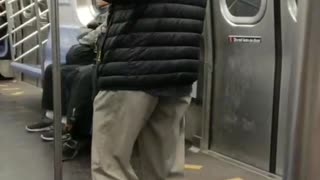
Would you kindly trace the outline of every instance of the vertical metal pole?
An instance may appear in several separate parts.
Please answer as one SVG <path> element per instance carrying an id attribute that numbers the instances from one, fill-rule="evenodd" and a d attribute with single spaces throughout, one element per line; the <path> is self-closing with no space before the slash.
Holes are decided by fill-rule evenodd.
<path id="1" fill-rule="evenodd" d="M 214 94 L 213 91 L 214 82 L 213 81 L 213 76 L 212 71 L 213 73 L 214 55 L 214 44 L 213 40 L 214 32 L 214 25 L 213 27 L 214 18 L 212 9 L 213 7 L 212 2 L 214 1 L 208 1 L 207 4 L 206 14 L 206 18 L 204 28 L 204 75 L 203 102 L 203 106 L 202 110 L 203 118 L 201 126 L 201 130 L 202 132 L 201 137 L 201 142 L 200 146 L 203 151 L 208 151 L 210 148 L 210 141 L 211 131 L 210 133 L 212 122 L 211 124 L 212 119 L 212 115 L 213 107 L 212 103 Z"/>
<path id="2" fill-rule="evenodd" d="M 319 143 L 320 134 L 320 54 L 319 46 L 320 40 L 320 25 L 319 21 L 320 13 L 319 9 L 320 5 L 320 0 L 304 0 L 299 2 L 298 23 L 299 27 L 297 35 L 295 36 L 297 49 L 292 52 L 298 52 L 296 61 L 294 61 L 292 68 L 293 71 L 291 79 L 290 93 L 291 105 L 289 113 L 290 119 L 293 123 L 290 135 L 290 144 L 288 150 L 288 156 L 284 180 L 319 180 L 320 176 L 320 141 Z"/>
<path id="3" fill-rule="evenodd" d="M 40 20 L 40 16 L 39 9 L 40 11 L 39 4 L 38 0 L 34 0 L 35 4 L 34 8 L 36 17 L 36 27 L 38 32 L 37 37 L 37 42 L 39 46 L 39 49 L 37 51 L 38 59 L 40 60 L 41 66 L 41 70 L 43 76 L 44 70 L 44 64 L 43 49 L 43 45 L 41 35 L 42 37 L 41 24 Z"/>
<path id="4" fill-rule="evenodd" d="M 51 25 L 52 47 L 53 76 L 54 88 L 54 180 L 62 180 L 62 150 L 61 131 L 62 133 L 61 126 L 61 82 L 60 59 L 60 42 L 59 19 L 59 0 L 50 0 L 50 17 Z"/>
<path id="5" fill-rule="evenodd" d="M 9 0 L 5 0 L 5 4 L 7 13 L 8 31 L 10 43 L 10 48 L 11 60 L 14 61 L 15 61 L 16 51 L 15 53 L 15 49 L 13 46 L 13 44 L 15 44 L 14 40 L 15 41 L 13 37 L 14 33 L 12 33 L 12 31 L 14 28 L 14 19 L 12 18 L 13 12 L 13 7 L 12 3 L 15 3 L 13 2 L 9 3 Z"/>

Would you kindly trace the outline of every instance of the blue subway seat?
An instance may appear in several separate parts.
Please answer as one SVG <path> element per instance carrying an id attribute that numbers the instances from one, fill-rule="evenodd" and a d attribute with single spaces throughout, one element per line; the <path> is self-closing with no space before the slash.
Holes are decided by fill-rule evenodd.
<path id="1" fill-rule="evenodd" d="M 68 51 L 73 45 L 78 43 L 77 38 L 80 33 L 80 29 L 79 27 L 67 26 L 61 26 L 60 29 L 60 52 L 61 54 L 60 59 L 62 64 L 66 62 L 66 55 Z M 24 73 L 26 75 L 31 76 L 37 78 L 41 78 L 42 73 L 41 72 L 41 66 L 39 65 L 34 65 L 16 62 L 12 62 L 11 64 L 12 66 L 16 71 Z M 45 67 L 46 67 L 51 64 L 52 64 L 52 41 L 51 34 L 49 31 L 49 36 L 48 41 L 45 46 L 44 54 L 45 58 Z"/>

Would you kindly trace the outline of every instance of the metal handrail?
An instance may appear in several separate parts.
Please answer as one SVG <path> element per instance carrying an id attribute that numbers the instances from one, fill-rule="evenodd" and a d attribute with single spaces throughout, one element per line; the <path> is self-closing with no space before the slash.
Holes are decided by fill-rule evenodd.
<path id="1" fill-rule="evenodd" d="M 25 11 L 35 6 L 35 3 L 31 3 L 31 4 L 23 8 L 15 13 L 11 16 L 9 16 L 9 18 L 13 18 L 19 15 Z"/>
<path id="2" fill-rule="evenodd" d="M 43 26 L 40 28 L 41 30 L 42 31 L 47 28 L 49 28 L 51 24 L 49 23 L 47 23 L 47 24 Z"/>
<path id="3" fill-rule="evenodd" d="M 5 5 L 7 13 L 8 30 L 8 35 L 10 43 L 11 45 L 14 42 L 12 34 L 14 34 L 10 31 L 14 29 L 14 22 L 12 18 L 9 18 L 10 15 L 13 14 L 13 9 L 10 5 L 9 0 L 5 0 Z M 14 47 L 12 46 L 10 46 L 11 55 L 11 59 L 14 60 L 15 58 L 15 52 L 16 52 Z"/>
<path id="4" fill-rule="evenodd" d="M 31 38 L 38 34 L 38 31 L 36 31 L 32 33 L 21 40 L 16 43 L 12 44 L 14 48 L 20 45 Z"/>
<path id="5" fill-rule="evenodd" d="M 6 23 L 5 23 L 0 26 L 0 30 L 1 29 L 8 25 L 7 21 Z"/>
<path id="6" fill-rule="evenodd" d="M 9 3 L 7 4 L 10 4 L 16 1 L 17 0 L 12 0 L 7 2 Z"/>
<path id="7" fill-rule="evenodd" d="M 25 27 L 29 24 L 35 21 L 36 21 L 36 17 L 34 17 L 24 23 L 13 30 L 12 29 L 11 33 L 14 33 Z"/>
<path id="8" fill-rule="evenodd" d="M 6 10 L 2 12 L 1 11 L 0 16 L 1 16 L 5 15 L 7 13 Z"/>
<path id="9" fill-rule="evenodd" d="M 53 77 L 53 83 L 54 105 L 54 130 L 55 128 L 54 135 L 54 180 L 63 180 L 62 169 L 62 144 L 61 135 L 62 131 L 61 120 L 62 113 L 61 108 L 61 85 L 60 56 L 60 40 L 59 17 L 59 0 L 50 0 L 50 11 L 51 33 L 52 41 L 52 49 Z"/>
<path id="10" fill-rule="evenodd" d="M 15 62 L 19 61 L 20 60 L 30 54 L 34 51 L 38 49 L 39 49 L 39 45 L 37 45 L 32 48 L 25 52 L 21 55 L 13 60 Z"/>
<path id="11" fill-rule="evenodd" d="M 37 36 L 37 41 L 40 49 L 41 50 L 37 52 L 38 58 L 39 61 L 40 59 L 41 68 L 41 72 L 44 72 L 45 70 L 45 66 L 44 62 L 43 51 L 42 53 L 43 47 L 41 33 L 41 25 L 39 20 L 40 18 L 40 14 L 38 10 L 39 9 L 39 4 L 38 0 L 33 1 L 35 2 L 35 6 L 36 12 L 35 10 L 36 17 L 38 20 L 37 22 L 36 20 L 37 33 L 38 31 Z"/>
<path id="12" fill-rule="evenodd" d="M 46 13 L 49 13 L 49 9 L 47 9 L 43 11 L 39 14 L 42 15 Z"/>
<path id="13" fill-rule="evenodd" d="M 41 64 L 41 72 L 44 72 L 44 65 L 43 48 L 44 44 L 48 42 L 48 38 L 42 39 L 41 32 L 45 30 L 51 26 L 50 23 L 43 25 L 40 21 L 43 14 L 49 13 L 49 8 L 41 12 L 38 10 L 40 9 L 38 0 L 33 0 L 31 3 L 15 12 L 14 11 L 12 3 L 17 1 L 15 0 L 1 0 L 0 3 L 6 3 L 6 11 L 1 13 L 1 15 L 7 15 L 8 22 L 0 26 L 0 29 L 8 26 L 8 34 L 0 38 L 0 41 L 9 37 L 11 46 L 10 45 L 11 51 L 11 57 L 12 61 L 16 62 L 21 60 L 28 55 L 35 52 L 37 49 L 38 58 Z M 21 30 L 25 27 L 35 22 L 37 29 L 27 36 L 22 39 L 18 41 L 14 40 L 15 33 Z M 17 47 L 18 47 L 29 40 L 35 37 L 37 35 L 37 44 L 22 54 L 17 56 L 15 52 Z M 35 10 L 34 16 L 21 24 L 15 27 L 15 17 L 30 9 Z"/>
<path id="14" fill-rule="evenodd" d="M 9 37 L 9 34 L 6 34 L 6 35 L 0 38 L 0 42 L 1 41 Z"/>

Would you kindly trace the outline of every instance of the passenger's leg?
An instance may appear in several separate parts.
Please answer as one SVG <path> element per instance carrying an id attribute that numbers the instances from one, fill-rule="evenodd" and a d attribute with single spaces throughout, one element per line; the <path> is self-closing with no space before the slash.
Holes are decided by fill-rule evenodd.
<path id="1" fill-rule="evenodd" d="M 92 99 L 92 85 L 93 65 L 89 65 L 87 66 L 79 67 L 76 76 L 72 85 L 68 88 L 70 92 L 70 98 L 68 103 L 67 114 L 68 121 L 72 127 L 72 134 L 74 139 L 89 138 L 92 126 L 92 110 L 93 106 Z"/>
<path id="2" fill-rule="evenodd" d="M 51 129 L 50 127 L 53 123 L 52 119 L 46 118 L 47 111 L 53 111 L 53 99 L 55 98 L 53 95 L 53 80 L 52 69 L 52 65 L 49 65 L 45 70 L 43 78 L 42 87 L 43 85 L 42 100 L 42 108 L 44 112 L 40 121 L 30 125 L 26 126 L 26 130 L 30 132 L 38 132 L 47 131 Z M 62 106 L 62 115 L 66 115 L 66 106 L 67 96 L 65 86 L 66 82 L 66 78 L 70 72 L 74 71 L 78 66 L 79 65 L 71 65 L 67 66 L 63 65 L 61 69 L 61 74 L 62 74 L 61 78 Z M 64 117 L 62 121 L 65 119 Z"/>
<path id="3" fill-rule="evenodd" d="M 141 169 L 141 176 L 140 180 L 180 180 L 184 179 L 184 164 L 185 160 L 184 145 L 184 126 L 183 117 L 189 105 L 191 99 L 189 96 L 184 98 L 160 98 L 158 104 L 151 117 L 142 131 L 138 139 Z"/>
<path id="4" fill-rule="evenodd" d="M 92 149 L 92 176 L 93 180 L 137 180 L 137 178 L 130 163 L 133 147 L 138 135 L 153 111 L 158 101 L 158 98 L 149 95 L 143 92 L 123 91 L 111 91 L 107 92 L 103 91 L 96 96 L 94 104 L 93 136 Z M 151 180 L 155 179 L 147 179 Z"/>
<path id="5" fill-rule="evenodd" d="M 43 84 L 42 103 L 42 108 L 45 110 L 53 110 L 53 103 L 54 103 L 53 99 L 55 98 L 53 92 L 53 72 L 52 65 L 49 65 L 45 70 L 45 71 L 42 84 Z M 62 115 L 66 115 L 67 94 L 66 91 L 66 84 L 69 83 L 68 76 L 74 72 L 79 65 L 62 65 L 61 68 L 61 91 L 62 111 Z"/>
<path id="6" fill-rule="evenodd" d="M 62 117 L 61 121 L 64 125 L 65 124 L 67 120 L 66 121 L 67 104 L 69 100 L 70 95 L 66 87 L 67 87 L 68 84 L 72 84 L 74 82 L 73 80 L 75 76 L 77 73 L 77 68 L 80 66 L 78 65 L 63 65 L 61 68 L 61 101 Z M 52 129 L 53 130 L 41 134 L 41 138 L 45 141 L 53 141 L 54 139 L 54 130 Z M 64 141 L 70 139 L 70 135 L 68 132 L 64 131 L 63 130 L 62 137 L 62 138 Z M 53 89 L 51 89 L 50 90 L 50 95 L 47 94 L 47 96 L 53 96 Z M 53 88 L 52 85 L 53 78 L 52 80 L 51 78 L 51 87 Z M 49 105 L 53 106 L 53 102 Z M 46 91 L 44 91 L 44 97 Z M 55 97 L 50 97 L 53 98 L 57 98 Z M 44 123 L 39 123 L 42 124 Z"/>
<path id="7" fill-rule="evenodd" d="M 39 132 L 48 131 L 52 128 L 49 127 L 52 125 L 53 121 L 53 116 L 47 119 L 47 111 L 53 111 L 53 96 L 52 75 L 52 65 L 49 65 L 45 70 L 44 75 L 42 81 L 43 92 L 42 93 L 42 108 L 43 110 L 41 120 L 37 122 L 26 126 L 25 129 L 29 132 Z M 48 112 L 49 115 L 51 113 L 49 112 Z"/>
<path id="8" fill-rule="evenodd" d="M 52 65 L 49 65 L 45 70 L 42 82 L 42 86 L 43 90 L 42 95 L 42 109 L 47 110 L 53 110 L 53 80 L 52 69 Z"/>

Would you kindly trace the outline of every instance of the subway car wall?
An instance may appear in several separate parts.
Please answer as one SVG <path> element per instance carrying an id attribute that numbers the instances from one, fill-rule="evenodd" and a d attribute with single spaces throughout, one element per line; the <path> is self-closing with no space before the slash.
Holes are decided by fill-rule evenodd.
<path id="1" fill-rule="evenodd" d="M 203 101 L 194 101 L 187 117 L 187 130 L 192 129 L 188 125 L 198 129 L 193 131 L 193 139 L 201 139 L 202 148 L 214 154 L 218 154 L 261 170 L 275 174 L 283 175 L 286 139 L 290 122 L 287 121 L 288 91 L 291 64 L 293 59 L 292 54 L 293 34 L 296 27 L 297 1 L 293 0 L 274 1 L 270 0 L 239 1 L 233 0 L 213 0 L 208 10 L 204 34 L 204 75 L 198 80 L 202 83 Z"/>
<path id="2" fill-rule="evenodd" d="M 282 175 L 283 171 L 287 128 L 291 122 L 286 122 L 288 101 L 287 95 L 290 75 L 292 36 L 292 30 L 296 27 L 297 0 L 211 0 L 208 5 L 203 41 L 203 52 L 200 57 L 204 64 L 200 69 L 199 80 L 194 86 L 192 105 L 186 115 L 186 138 L 207 153 L 221 156 L 236 162 L 247 164 L 250 168 L 269 173 Z M 59 0 L 60 16 L 61 44 L 65 45 L 76 42 L 76 36 L 81 32 L 81 28 L 94 18 L 97 12 L 90 0 L 73 1 L 69 0 Z M 20 63 L 29 68 L 34 66 L 39 70 L 42 63 L 47 64 L 50 56 L 50 45 L 34 51 L 23 57 Z M 34 36 L 21 46 L 14 48 L 15 58 L 23 54 L 47 38 L 46 43 L 50 44 L 49 28 L 42 30 L 40 37 Z M 16 79 L 41 87 L 41 75 L 31 76 L 25 71 L 14 69 Z M 16 43 L 37 30 L 34 22 L 14 35 Z M 17 27 L 27 22 L 32 18 L 31 14 L 36 12 L 29 12 L 14 18 L 14 23 Z M 13 5 L 14 12 L 29 5 L 30 1 L 25 0 Z M 39 22 L 43 24 L 50 22 L 48 16 L 41 16 Z M 39 58 L 39 51 L 46 51 L 42 54 L 47 62 L 42 62 Z"/>

